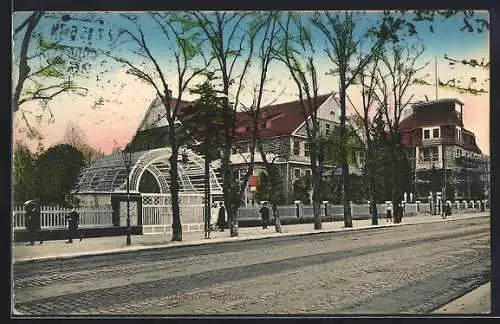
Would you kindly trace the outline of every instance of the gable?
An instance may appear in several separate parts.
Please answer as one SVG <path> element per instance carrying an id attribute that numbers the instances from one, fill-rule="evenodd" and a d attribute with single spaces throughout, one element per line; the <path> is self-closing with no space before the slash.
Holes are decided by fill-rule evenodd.
<path id="1" fill-rule="evenodd" d="M 340 106 L 338 102 L 335 98 L 334 94 L 332 94 L 322 103 L 318 109 L 317 114 L 317 118 L 319 122 L 320 126 L 320 131 L 323 132 L 327 126 L 325 125 L 329 124 L 332 130 L 334 124 L 340 123 Z M 293 132 L 293 135 L 303 136 L 307 136 L 306 126 L 303 121 L 298 128 Z M 308 120 L 310 123 L 310 116 Z"/>
<path id="2" fill-rule="evenodd" d="M 137 132 L 139 132 L 153 128 L 159 128 L 163 127 L 168 126 L 168 121 L 166 117 L 166 111 L 165 107 L 161 101 L 157 96 L 152 102 L 149 107 L 143 119 L 139 125 Z M 180 100 L 180 109 L 190 104 L 190 102 Z M 171 98 L 171 107 L 175 107 L 177 100 L 176 98 Z"/>

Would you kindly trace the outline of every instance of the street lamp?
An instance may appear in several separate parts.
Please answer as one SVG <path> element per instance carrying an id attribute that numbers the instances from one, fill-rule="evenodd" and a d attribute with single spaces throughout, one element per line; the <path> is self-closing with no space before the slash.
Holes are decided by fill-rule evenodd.
<path id="1" fill-rule="evenodd" d="M 129 193 L 129 189 L 130 184 L 129 183 L 129 179 L 130 169 L 132 161 L 132 154 L 131 152 L 127 152 L 127 148 L 125 148 L 122 152 L 122 156 L 126 171 L 126 179 L 127 201 L 127 231 L 126 244 L 127 246 L 131 245 L 130 226 L 130 213 L 129 204 L 130 200 Z"/>

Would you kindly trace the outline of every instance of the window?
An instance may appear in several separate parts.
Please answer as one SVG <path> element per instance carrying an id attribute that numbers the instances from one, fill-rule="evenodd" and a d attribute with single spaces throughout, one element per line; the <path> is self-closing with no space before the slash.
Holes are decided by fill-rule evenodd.
<path id="1" fill-rule="evenodd" d="M 457 140 L 462 140 L 462 138 L 461 129 L 457 128 L 456 131 L 456 136 Z"/>
<path id="2" fill-rule="evenodd" d="M 304 154 L 305 156 L 309 156 L 309 143 L 305 143 L 304 148 Z"/>
<path id="3" fill-rule="evenodd" d="M 311 170 L 307 169 L 305 171 L 305 176 L 307 179 L 311 179 Z"/>
<path id="4" fill-rule="evenodd" d="M 461 156 L 460 149 L 456 149 L 456 157 L 460 157 Z"/>
<path id="5" fill-rule="evenodd" d="M 432 147 L 424 147 L 420 152 L 420 161 L 422 162 L 439 161 L 438 147 L 436 146 Z"/>
<path id="6" fill-rule="evenodd" d="M 325 127 L 325 133 L 328 135 L 330 132 L 330 124 L 326 124 Z"/>
<path id="7" fill-rule="evenodd" d="M 434 128 L 433 131 L 433 138 L 439 138 L 439 128 Z"/>
<path id="8" fill-rule="evenodd" d="M 299 155 L 300 153 L 300 148 L 299 144 L 301 144 L 297 141 L 294 141 L 293 144 L 293 154 L 295 155 Z"/>
<path id="9" fill-rule="evenodd" d="M 294 168 L 294 176 L 295 180 L 298 180 L 300 177 L 300 169 L 296 168 L 295 170 Z"/>
<path id="10" fill-rule="evenodd" d="M 237 148 L 236 147 L 232 147 L 232 154 L 237 154 Z"/>
<path id="11" fill-rule="evenodd" d="M 429 139 L 430 137 L 430 130 L 426 129 L 428 130 L 424 130 L 424 139 Z"/>

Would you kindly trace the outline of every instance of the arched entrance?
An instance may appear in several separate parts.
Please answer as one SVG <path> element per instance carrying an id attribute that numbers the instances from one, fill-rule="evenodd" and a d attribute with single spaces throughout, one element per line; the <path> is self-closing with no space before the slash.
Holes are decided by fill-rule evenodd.
<path id="1" fill-rule="evenodd" d="M 165 233 L 171 231 L 172 218 L 171 209 L 171 198 L 169 189 L 170 179 L 170 170 L 169 159 L 171 155 L 171 149 L 167 147 L 146 151 L 134 152 L 132 156 L 132 166 L 129 174 L 127 175 L 120 152 L 116 153 L 98 160 L 81 172 L 77 185 L 74 192 L 78 194 L 101 194 L 105 193 L 126 196 L 126 178 L 129 177 L 129 192 L 133 195 L 140 195 L 140 200 L 131 205 L 131 217 L 139 218 L 143 234 L 154 233 Z M 203 157 L 190 150 L 182 150 L 178 166 L 179 183 L 180 187 L 179 192 L 180 214 L 183 231 L 199 231 L 203 229 L 203 197 L 205 176 L 204 171 L 204 161 Z M 222 195 L 222 188 L 214 171 L 210 168 L 209 179 L 212 195 Z M 120 220 L 123 215 L 123 199 L 119 206 Z"/>

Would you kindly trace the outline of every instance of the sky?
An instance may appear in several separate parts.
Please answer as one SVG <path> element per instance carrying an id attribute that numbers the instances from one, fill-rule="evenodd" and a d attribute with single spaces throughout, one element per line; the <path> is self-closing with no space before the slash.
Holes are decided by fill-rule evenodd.
<path id="1" fill-rule="evenodd" d="M 78 124 L 83 130 L 90 145 L 109 154 L 116 147 L 123 147 L 133 136 L 155 94 L 155 89 L 127 73 L 126 69 L 108 57 L 98 56 L 77 56 L 70 52 L 81 66 L 86 65 L 86 73 L 75 74 L 71 79 L 79 85 L 89 89 L 88 95 L 63 94 L 50 101 L 47 107 L 54 114 L 54 121 L 48 122 L 48 112 L 37 126 L 44 137 L 43 142 L 45 148 L 60 142 L 69 121 Z M 450 65 L 444 55 L 461 60 L 472 59 L 489 61 L 489 32 L 471 33 L 460 31 L 462 16 L 434 22 L 434 34 L 429 31 L 428 23 L 417 24 L 419 39 L 411 42 L 424 44 L 425 50 L 416 66 L 428 65 L 419 72 L 418 77 L 426 79 L 431 85 L 409 87 L 408 92 L 414 101 L 436 98 L 434 83 L 435 59 L 437 63 L 437 74 L 442 81 L 461 78 L 461 84 L 467 87 L 472 82 L 470 77 L 477 77 L 473 87 L 489 89 L 489 69 L 468 66 L 461 64 Z M 132 42 L 123 43 L 124 35 L 117 37 L 120 27 L 136 32 L 134 24 L 115 13 L 87 13 L 67 13 L 75 19 L 63 23 L 79 27 L 74 41 L 66 34 L 54 29 L 54 25 L 61 23 L 60 14 L 42 19 L 36 31 L 48 39 L 73 47 L 87 47 L 104 51 L 111 51 L 115 55 L 125 58 L 138 65 L 145 60 L 139 55 L 133 54 Z M 475 133 L 477 143 L 484 154 L 489 154 L 490 143 L 489 118 L 489 93 L 476 96 L 451 89 L 439 88 L 438 99 L 457 98 L 464 102 L 464 121 L 467 128 Z M 145 13 L 136 13 L 146 40 L 154 56 L 160 63 L 174 97 L 178 96 L 177 80 L 172 52 L 160 31 Z M 282 63 L 274 62 L 269 67 L 264 103 L 297 100 L 297 89 Z M 320 33 L 313 28 L 315 66 L 318 72 L 320 94 L 336 90 L 338 82 L 335 77 L 324 74 L 332 68 L 332 63 L 324 51 L 325 45 Z M 241 98 L 247 105 L 252 101 L 251 90 L 259 76 L 258 65 L 255 61 L 249 71 Z M 19 112 L 13 115 L 13 141 L 22 140 L 32 148 L 36 148 L 37 142 L 26 139 L 22 131 L 25 126 Z M 23 35 L 19 33 L 13 40 L 13 80 L 17 79 L 17 66 L 20 43 Z M 361 31 L 380 14 L 379 13 L 359 14 Z M 38 103 L 28 102 L 21 107 L 28 117 L 42 109 Z M 17 27 L 30 13 L 21 12 L 13 14 L 13 28 Z M 348 94 L 355 104 L 359 103 L 359 89 L 352 87 Z M 476 15 L 489 21 L 487 12 L 477 12 Z M 188 92 L 184 92 L 183 99 L 191 100 L 196 98 Z M 299 15 L 304 20 L 313 13 L 303 12 Z M 235 73 L 241 72 L 242 64 L 235 64 Z M 245 35 L 245 27 L 234 39 Z M 196 59 L 191 65 L 197 66 L 202 62 Z M 193 79 L 192 87 L 202 79 Z M 151 64 L 145 68 L 151 70 Z"/>

